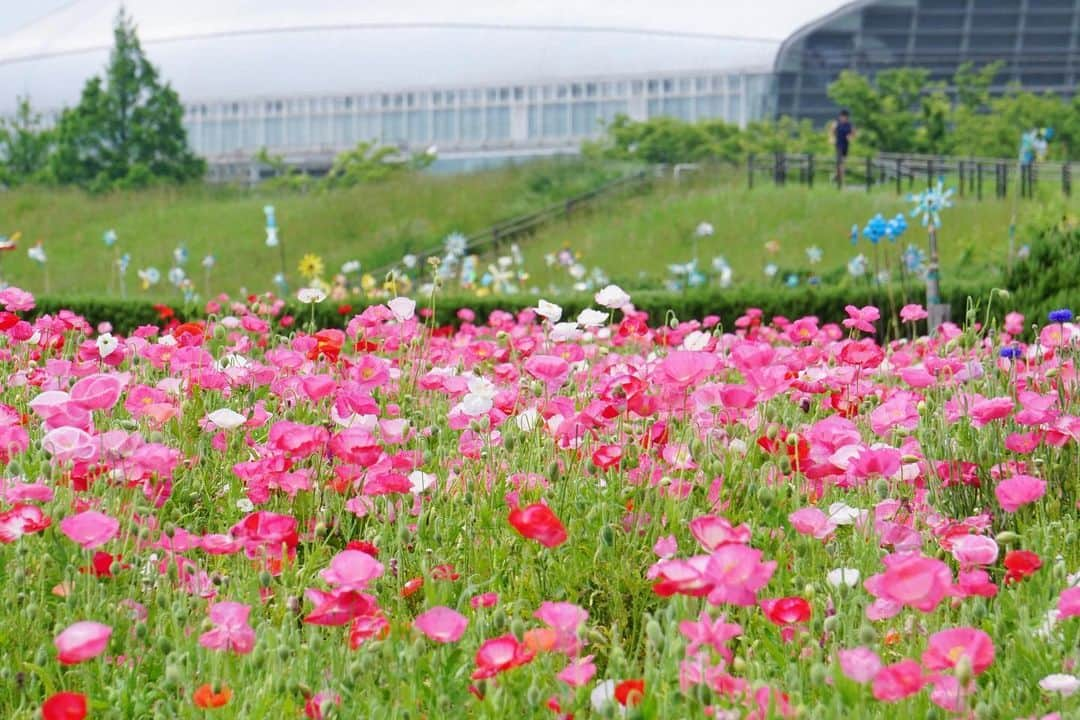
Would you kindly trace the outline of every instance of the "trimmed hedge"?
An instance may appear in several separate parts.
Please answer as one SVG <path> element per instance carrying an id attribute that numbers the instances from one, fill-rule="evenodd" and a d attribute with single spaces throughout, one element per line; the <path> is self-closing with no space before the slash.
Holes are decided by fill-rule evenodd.
<path id="1" fill-rule="evenodd" d="M 751 307 L 760 308 L 767 320 L 779 315 L 792 319 L 813 314 L 824 322 L 838 322 L 846 316 L 845 305 L 875 305 L 882 309 L 883 318 L 887 319 L 907 302 L 923 303 L 923 289 L 915 285 L 907 289 L 893 286 L 891 301 L 888 288 L 878 286 L 797 288 L 749 286 L 729 289 L 703 289 L 676 293 L 663 291 L 641 291 L 631 294 L 635 307 L 647 313 L 653 323 L 661 323 L 672 317 L 681 320 L 700 319 L 708 315 L 718 315 L 724 327 L 731 328 L 738 317 Z M 141 325 L 161 324 L 158 312 L 151 301 L 133 299 L 40 297 L 33 315 L 54 314 L 63 308 L 82 315 L 93 325 L 107 321 L 117 333 L 128 333 Z M 514 312 L 537 305 L 537 296 L 523 294 L 510 296 L 468 297 L 437 297 L 435 322 L 440 325 L 456 324 L 458 309 L 471 308 L 481 322 L 494 310 Z M 975 284 L 947 284 L 943 290 L 944 300 L 952 304 L 954 320 L 962 323 L 969 296 L 984 308 L 992 289 Z M 336 303 L 329 300 L 315 307 L 315 321 L 319 327 L 344 327 L 353 314 L 361 312 L 367 303 L 351 302 L 352 312 L 346 315 L 341 314 Z M 596 306 L 590 294 L 545 297 L 563 307 L 563 318 L 572 318 L 585 308 Z M 286 312 L 295 316 L 298 325 L 306 324 L 311 314 L 311 307 L 292 304 Z M 203 315 L 201 308 L 172 306 L 178 320 L 197 319 Z M 1015 308 L 1015 302 L 1007 307 L 996 301 L 995 316 Z M 418 308 L 426 304 L 420 299 Z"/>

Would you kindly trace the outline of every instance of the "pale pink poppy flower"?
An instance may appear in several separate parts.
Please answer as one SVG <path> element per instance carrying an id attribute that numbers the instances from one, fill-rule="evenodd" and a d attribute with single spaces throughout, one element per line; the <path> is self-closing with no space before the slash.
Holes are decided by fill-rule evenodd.
<path id="1" fill-rule="evenodd" d="M 211 630 L 203 633 L 199 638 L 199 644 L 209 649 L 234 652 L 238 654 L 247 654 L 253 650 L 256 638 L 254 630 L 248 623 L 251 608 L 245 604 L 228 601 L 212 604 L 209 615 L 211 622 L 216 626 Z"/>
<path id="2" fill-rule="evenodd" d="M 969 534 L 953 539 L 951 550 L 953 556 L 962 567 L 970 567 L 980 565 L 992 565 L 996 560 L 1000 551 L 996 541 L 992 538 L 980 535 Z"/>
<path id="3" fill-rule="evenodd" d="M 711 647 L 729 663 L 733 660 L 733 652 L 726 646 L 729 640 L 742 634 L 742 628 L 739 624 L 726 622 L 726 616 L 722 615 L 714 621 L 704 609 L 700 614 L 697 621 L 684 620 L 679 623 L 679 631 L 689 641 L 686 650 L 687 657 L 693 655 L 703 646 Z"/>
<path id="4" fill-rule="evenodd" d="M 111 627 L 93 621 L 80 621 L 71 625 L 64 630 L 55 638 L 54 643 L 58 651 L 58 660 L 63 665 L 77 664 L 92 659 L 104 652 L 113 631 Z"/>
<path id="5" fill-rule="evenodd" d="M 1021 474 L 1009 478 L 998 483 L 994 490 L 997 499 L 1002 508 L 1008 512 L 1015 512 L 1021 507 L 1041 499 L 1046 491 L 1046 483 L 1038 478 Z"/>
<path id="6" fill-rule="evenodd" d="M 1075 617 L 1080 617 L 1080 586 L 1066 589 L 1060 595 L 1057 606 L 1059 619 Z"/>
<path id="7" fill-rule="evenodd" d="M 883 666 L 881 659 L 872 649 L 860 646 L 852 649 L 843 649 L 838 651 L 838 657 L 843 674 L 850 679 L 859 683 L 866 683 L 871 681 Z"/>
<path id="8" fill-rule="evenodd" d="M 593 661 L 593 655 L 589 655 L 572 661 L 567 666 L 556 675 L 556 678 L 565 683 L 571 687 L 581 687 L 588 684 L 596 673 L 596 667 Z"/>
<path id="9" fill-rule="evenodd" d="M 823 540 L 830 536 L 837 527 L 825 512 L 815 507 L 806 507 L 795 511 L 788 516 L 789 521 L 798 533 L 806 535 L 810 535 L 819 540 Z"/>
<path id="10" fill-rule="evenodd" d="M 109 409 L 116 405 L 124 385 L 116 375 L 99 373 L 82 378 L 72 386 L 70 393 L 72 401 L 88 411 Z"/>
<path id="11" fill-rule="evenodd" d="M 556 631 L 555 649 L 568 655 L 574 655 L 581 649 L 581 642 L 578 637 L 578 631 L 580 627 L 588 618 L 588 612 L 576 605 L 566 602 L 555 602 L 545 601 L 533 615 Z"/>
<path id="12" fill-rule="evenodd" d="M 468 625 L 468 619 L 454 610 L 443 606 L 436 606 L 418 616 L 413 623 L 414 627 L 430 639 L 436 642 L 443 643 L 457 642 L 463 635 Z"/>
<path id="13" fill-rule="evenodd" d="M 52 456 L 54 461 L 64 463 L 80 461 L 91 462 L 98 456 L 98 447 L 92 436 L 85 431 L 74 427 L 63 426 L 53 429 L 42 438 L 42 447 Z"/>

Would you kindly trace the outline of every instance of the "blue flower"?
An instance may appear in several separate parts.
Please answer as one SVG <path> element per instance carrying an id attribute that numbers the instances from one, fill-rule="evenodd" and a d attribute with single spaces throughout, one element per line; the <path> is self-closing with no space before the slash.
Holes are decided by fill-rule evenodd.
<path id="1" fill-rule="evenodd" d="M 1057 309 L 1049 313 L 1048 316 L 1049 321 L 1053 323 L 1062 323 L 1071 321 L 1073 318 L 1073 312 L 1069 309 Z"/>
<path id="2" fill-rule="evenodd" d="M 1010 347 L 1003 347 L 999 352 L 1000 357 L 1007 359 L 1016 359 L 1022 356 L 1022 350 L 1018 347 L 1012 346 Z"/>

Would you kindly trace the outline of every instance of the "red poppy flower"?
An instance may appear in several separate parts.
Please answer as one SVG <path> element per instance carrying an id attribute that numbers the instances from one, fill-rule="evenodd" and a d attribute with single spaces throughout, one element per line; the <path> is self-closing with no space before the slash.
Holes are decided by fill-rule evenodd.
<path id="1" fill-rule="evenodd" d="M 557 516 L 545 505 L 541 503 L 535 503 L 524 508 L 515 508 L 510 511 L 508 519 L 510 523 L 522 536 L 536 541 L 548 548 L 554 548 L 565 542 L 568 536 L 565 527 Z"/>
<path id="2" fill-rule="evenodd" d="M 347 316 L 352 314 L 353 310 L 352 306 L 348 304 L 342 304 L 337 307 L 337 313 L 342 316 Z"/>
<path id="3" fill-rule="evenodd" d="M 349 541 L 346 546 L 346 550 L 356 550 L 367 553 L 373 557 L 378 557 L 379 551 L 375 545 L 366 541 Z"/>
<path id="4" fill-rule="evenodd" d="M 42 715 L 44 720 L 83 720 L 87 715 L 88 710 L 86 697 L 80 693 L 68 692 L 59 692 L 49 697 L 42 705 Z"/>
<path id="5" fill-rule="evenodd" d="M 644 679 L 630 679 L 617 684 L 614 691 L 615 698 L 622 706 L 636 706 L 643 700 L 644 692 Z"/>
<path id="6" fill-rule="evenodd" d="M 795 596 L 773 599 L 765 599 L 760 602 L 763 611 L 768 619 L 776 625 L 780 626 L 808 622 L 812 614 L 811 606 L 806 600 L 800 597 Z"/>
<path id="7" fill-rule="evenodd" d="M 1004 564 L 1007 569 L 1005 579 L 1006 583 L 1018 582 L 1034 574 L 1042 565 L 1042 561 L 1035 552 L 1023 550 L 1015 550 L 1007 553 L 1004 560 Z"/>
<path id="8" fill-rule="evenodd" d="M 175 311 L 169 306 L 162 304 L 156 304 L 152 306 L 156 312 L 160 320 L 167 320 L 175 317 Z"/>
<path id="9" fill-rule="evenodd" d="M 232 691 L 227 686 L 223 686 L 219 691 L 215 692 L 213 687 L 209 684 L 205 684 L 196 689 L 193 695 L 193 701 L 196 706 L 203 709 L 208 709 L 221 707 L 227 704 L 232 696 Z"/>
<path id="10" fill-rule="evenodd" d="M 423 587 L 424 581 L 422 577 L 415 577 L 405 582 L 400 593 L 401 597 L 408 597 L 416 593 Z"/>
<path id="11" fill-rule="evenodd" d="M 432 579 L 438 581 L 454 581 L 460 579 L 460 574 L 456 572 L 453 564 L 444 564 L 433 567 L 431 571 Z"/>

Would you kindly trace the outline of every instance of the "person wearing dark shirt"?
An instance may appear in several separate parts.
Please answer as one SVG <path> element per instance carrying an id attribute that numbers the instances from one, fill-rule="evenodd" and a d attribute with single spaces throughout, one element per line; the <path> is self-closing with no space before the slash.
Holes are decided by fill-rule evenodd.
<path id="1" fill-rule="evenodd" d="M 840 111 L 833 129 L 833 137 L 836 153 L 836 178 L 838 185 L 842 187 L 844 182 L 845 164 L 850 145 L 850 140 L 855 136 L 855 131 L 851 123 L 848 111 L 845 109 Z"/>

